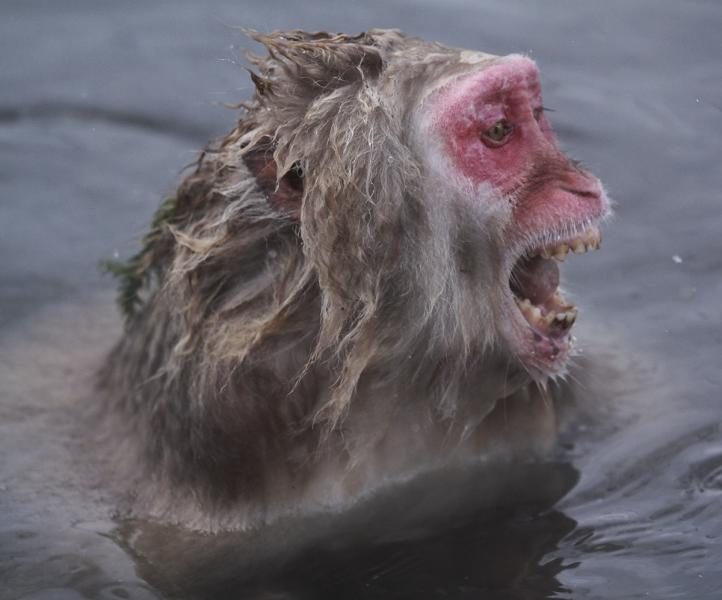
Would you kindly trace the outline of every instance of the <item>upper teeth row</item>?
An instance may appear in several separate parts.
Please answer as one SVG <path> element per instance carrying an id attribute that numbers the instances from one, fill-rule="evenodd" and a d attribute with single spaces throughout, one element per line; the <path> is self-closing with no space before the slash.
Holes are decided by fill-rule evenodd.
<path id="1" fill-rule="evenodd" d="M 589 229 L 579 237 L 567 242 L 561 243 L 555 246 L 542 248 L 539 252 L 539 255 L 546 259 L 552 258 L 563 261 L 570 250 L 578 254 L 584 253 L 589 250 L 599 249 L 601 242 L 601 232 L 597 229 Z"/>

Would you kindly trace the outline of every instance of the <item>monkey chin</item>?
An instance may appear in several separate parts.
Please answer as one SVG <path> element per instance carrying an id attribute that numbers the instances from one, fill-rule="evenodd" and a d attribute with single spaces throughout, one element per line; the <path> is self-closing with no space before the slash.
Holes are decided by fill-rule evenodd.
<path id="1" fill-rule="evenodd" d="M 559 287 L 559 272 L 558 263 L 564 261 L 569 252 L 579 254 L 598 249 L 601 244 L 601 234 L 597 224 L 588 224 L 562 233 L 548 232 L 525 244 L 513 254 L 507 269 L 509 292 L 506 296 L 505 301 L 509 318 L 505 320 L 505 335 L 514 353 L 532 378 L 539 381 L 564 375 L 574 339 L 570 332 L 577 316 L 577 308 L 564 298 Z"/>

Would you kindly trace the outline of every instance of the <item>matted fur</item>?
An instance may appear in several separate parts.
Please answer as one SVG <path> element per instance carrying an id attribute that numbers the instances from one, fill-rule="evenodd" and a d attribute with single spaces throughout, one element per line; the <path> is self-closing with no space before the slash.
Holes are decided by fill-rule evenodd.
<path id="1" fill-rule="evenodd" d="M 117 452 L 117 471 L 136 482 L 136 506 L 151 514 L 206 528 L 249 525 L 299 505 L 300 499 L 331 504 L 382 483 L 385 477 L 409 472 L 422 451 L 441 461 L 465 442 L 499 398 L 508 396 L 526 381 L 518 364 L 503 351 L 495 324 L 499 303 L 494 295 L 503 244 L 498 227 L 456 198 L 435 198 L 435 186 L 421 163 L 413 129 L 413 115 L 428 84 L 469 68 L 468 53 L 415 39 L 394 30 L 374 30 L 355 36 L 295 31 L 250 35 L 268 49 L 268 57 L 252 57 L 256 95 L 243 109 L 236 129 L 200 157 L 195 168 L 178 189 L 175 209 L 144 259 L 143 268 L 154 268 L 160 276 L 101 372 L 102 392 L 108 399 L 104 431 Z M 247 167 L 246 157 L 260 149 L 273 155 L 279 181 L 294 168 L 303 171 L 303 191 L 298 210 L 271 201 Z"/>

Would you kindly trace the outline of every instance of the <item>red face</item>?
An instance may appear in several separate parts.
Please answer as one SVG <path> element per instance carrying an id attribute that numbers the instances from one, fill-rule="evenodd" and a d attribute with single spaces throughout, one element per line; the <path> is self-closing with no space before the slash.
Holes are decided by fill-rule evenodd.
<path id="1" fill-rule="evenodd" d="M 501 236 L 504 240 L 503 293 L 504 317 L 499 329 L 513 351 L 529 369 L 545 375 L 563 370 L 571 343 L 570 329 L 576 316 L 576 308 L 566 303 L 557 287 L 559 280 L 557 261 L 563 260 L 569 250 L 579 253 L 598 247 L 600 238 L 597 224 L 609 211 L 609 203 L 598 179 L 580 168 L 561 153 L 543 109 L 538 71 L 532 60 L 517 55 L 496 60 L 484 68 L 459 77 L 434 91 L 426 131 L 440 141 L 444 167 L 453 170 L 460 192 L 481 211 L 504 214 Z"/>

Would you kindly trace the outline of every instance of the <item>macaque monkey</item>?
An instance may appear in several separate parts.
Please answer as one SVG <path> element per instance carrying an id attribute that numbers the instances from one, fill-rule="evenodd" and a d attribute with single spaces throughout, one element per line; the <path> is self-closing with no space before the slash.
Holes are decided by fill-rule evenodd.
<path id="1" fill-rule="evenodd" d="M 545 396 L 546 382 L 564 376 L 572 346 L 571 328 L 578 312 L 559 291 L 559 260 L 600 246 L 599 224 L 609 213 L 609 202 L 599 180 L 560 152 L 542 104 L 539 76 L 535 63 L 522 55 L 499 56 L 451 48 L 407 36 L 396 30 L 374 30 L 354 36 L 294 31 L 250 35 L 268 49 L 268 57 L 253 56 L 255 93 L 231 133 L 201 154 L 193 170 L 158 213 L 141 252 L 122 265 L 110 265 L 121 278 L 121 301 L 127 313 L 126 331 L 100 372 L 106 444 L 114 450 L 112 476 L 131 492 L 134 512 L 209 530 L 255 526 L 284 513 L 343 506 L 389 482 L 449 463 L 534 447 L 535 431 L 547 440 L 553 429 L 553 406 Z"/>

